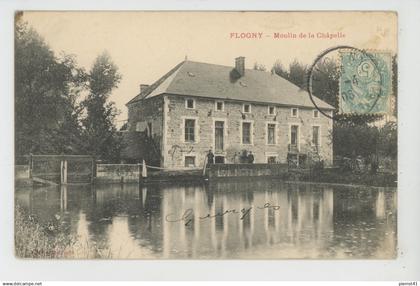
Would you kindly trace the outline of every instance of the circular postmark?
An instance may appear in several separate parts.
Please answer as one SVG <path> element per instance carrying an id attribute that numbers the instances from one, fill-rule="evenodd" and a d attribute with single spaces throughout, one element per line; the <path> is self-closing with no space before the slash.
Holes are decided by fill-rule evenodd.
<path id="1" fill-rule="evenodd" d="M 330 48 L 320 53 L 309 68 L 307 74 L 307 90 L 311 101 L 316 109 L 322 114 L 327 117 L 334 120 L 340 120 L 340 118 L 335 117 L 334 113 L 328 114 L 325 108 L 322 108 L 317 104 L 313 94 L 313 79 L 314 71 L 317 70 L 317 66 L 325 60 L 330 53 L 336 52 L 340 52 L 341 60 L 339 74 L 338 108 L 341 110 L 340 114 L 368 114 L 376 112 L 375 108 L 384 92 L 383 89 L 383 64 L 378 63 L 378 59 L 372 54 L 365 51 L 365 50 L 346 45 L 343 45 Z"/>

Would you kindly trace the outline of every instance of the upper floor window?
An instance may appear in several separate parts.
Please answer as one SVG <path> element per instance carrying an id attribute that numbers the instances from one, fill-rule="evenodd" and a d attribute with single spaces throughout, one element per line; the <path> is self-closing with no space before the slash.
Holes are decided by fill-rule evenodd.
<path id="1" fill-rule="evenodd" d="M 216 101 L 215 107 L 216 111 L 223 111 L 224 109 L 224 102 L 222 101 Z"/>
<path id="2" fill-rule="evenodd" d="M 194 109 L 195 107 L 195 100 L 193 99 L 186 99 L 185 104 L 187 109 Z"/>
<path id="3" fill-rule="evenodd" d="M 313 110 L 313 118 L 319 118 L 319 111 L 317 110 Z"/>
<path id="4" fill-rule="evenodd" d="M 268 114 L 270 115 L 274 115 L 276 110 L 275 111 L 275 107 L 273 106 L 269 106 L 268 109 Z"/>
<path id="5" fill-rule="evenodd" d="M 292 108 L 291 111 L 291 117 L 298 117 L 298 108 Z"/>
<path id="6" fill-rule="evenodd" d="M 195 142 L 195 119 L 185 119 L 184 127 L 185 131 L 184 130 L 185 136 L 185 142 Z"/>
<path id="7" fill-rule="evenodd" d="M 250 113 L 251 111 L 251 105 L 249 104 L 243 104 L 243 113 Z"/>

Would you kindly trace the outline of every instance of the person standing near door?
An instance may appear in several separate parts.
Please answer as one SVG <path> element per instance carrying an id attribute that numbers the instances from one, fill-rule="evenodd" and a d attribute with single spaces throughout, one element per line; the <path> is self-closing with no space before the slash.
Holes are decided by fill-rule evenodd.
<path id="1" fill-rule="evenodd" d="M 252 164 L 254 161 L 254 157 L 252 153 L 252 151 L 250 151 L 247 157 L 248 161 L 248 163 Z"/>
<path id="2" fill-rule="evenodd" d="M 212 150 L 211 148 L 208 152 L 207 157 L 207 164 L 214 164 L 214 155 L 212 151 Z"/>

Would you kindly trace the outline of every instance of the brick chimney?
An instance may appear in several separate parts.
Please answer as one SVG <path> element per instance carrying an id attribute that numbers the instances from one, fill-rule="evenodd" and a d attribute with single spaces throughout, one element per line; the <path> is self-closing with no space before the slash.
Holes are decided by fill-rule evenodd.
<path id="1" fill-rule="evenodd" d="M 245 57 L 240 56 L 240 57 L 235 58 L 235 67 L 236 71 L 241 75 L 239 76 L 244 76 L 245 72 Z"/>
<path id="2" fill-rule="evenodd" d="M 149 86 L 148 84 L 140 84 L 140 93 L 147 89 Z"/>

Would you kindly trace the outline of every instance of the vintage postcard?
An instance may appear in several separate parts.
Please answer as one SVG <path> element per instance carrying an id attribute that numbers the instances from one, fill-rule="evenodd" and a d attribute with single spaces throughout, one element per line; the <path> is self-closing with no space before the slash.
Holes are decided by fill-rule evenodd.
<path id="1" fill-rule="evenodd" d="M 283 12 L 127 11 L 123 12 L 77 11 L 18 11 L 15 16 L 15 254 L 17 258 L 50 259 L 393 259 L 397 257 L 397 14 L 391 11 L 373 12 Z"/>

